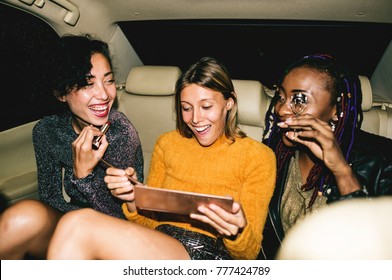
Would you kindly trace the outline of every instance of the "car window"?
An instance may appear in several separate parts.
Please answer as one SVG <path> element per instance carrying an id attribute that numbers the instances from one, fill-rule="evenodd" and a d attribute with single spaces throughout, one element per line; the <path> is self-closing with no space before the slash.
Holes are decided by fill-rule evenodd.
<path id="1" fill-rule="evenodd" d="M 183 69 L 203 56 L 213 56 L 221 60 L 228 68 L 233 78 L 238 79 L 255 79 L 270 87 L 275 84 L 283 69 L 290 61 L 294 61 L 302 56 L 314 53 L 329 53 L 346 62 L 349 68 L 359 74 L 371 77 L 385 50 L 392 38 L 392 24 L 380 24 L 310 21 L 234 20 L 171 20 L 166 21 L 135 21 L 119 22 L 120 26 L 144 64 L 177 65 Z"/>
<path id="2" fill-rule="evenodd" d="M 51 109 L 41 97 L 45 96 L 47 88 L 44 81 L 44 74 L 47 50 L 54 41 L 59 37 L 55 31 L 42 20 L 32 15 L 6 5 L 0 4 L 0 75 L 1 79 L 0 88 L 3 108 L 0 111 L 0 131 L 4 130 L 29 122 L 36 120 L 47 114 L 52 114 Z"/>

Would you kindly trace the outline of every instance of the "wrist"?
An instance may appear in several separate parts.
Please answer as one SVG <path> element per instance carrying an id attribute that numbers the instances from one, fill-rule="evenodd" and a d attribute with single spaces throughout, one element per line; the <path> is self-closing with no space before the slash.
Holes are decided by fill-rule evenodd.
<path id="1" fill-rule="evenodd" d="M 334 173 L 335 178 L 339 191 L 342 196 L 361 190 L 361 185 L 359 181 L 353 172 L 350 166 L 346 165 L 339 168 L 339 173 Z"/>
<path id="2" fill-rule="evenodd" d="M 136 207 L 135 201 L 134 200 L 132 201 L 125 202 L 127 207 L 128 211 L 131 213 L 135 212 L 137 210 Z"/>
<path id="3" fill-rule="evenodd" d="M 339 178 L 344 179 L 348 177 L 351 177 L 353 174 L 351 166 L 346 162 L 344 163 L 346 164 L 335 165 L 337 166 L 333 169 L 335 170 L 331 170 L 333 173 L 337 181 Z"/>
<path id="4" fill-rule="evenodd" d="M 74 177 L 77 179 L 82 179 L 87 177 L 91 174 L 93 170 L 83 170 L 85 171 L 78 170 L 75 168 L 74 167 L 73 174 L 74 172 Z"/>
<path id="5" fill-rule="evenodd" d="M 353 192 L 349 193 L 345 195 L 343 195 L 337 200 L 343 200 L 352 198 L 356 198 L 367 197 L 368 195 L 368 193 L 366 187 L 362 188 Z"/>

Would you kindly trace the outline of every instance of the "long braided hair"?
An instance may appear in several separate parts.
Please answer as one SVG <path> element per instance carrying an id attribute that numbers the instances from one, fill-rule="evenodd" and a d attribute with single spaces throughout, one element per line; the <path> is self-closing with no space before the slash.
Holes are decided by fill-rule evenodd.
<path id="1" fill-rule="evenodd" d="M 331 93 L 331 104 L 337 106 L 338 121 L 335 124 L 335 129 L 334 134 L 346 159 L 349 158 L 356 135 L 357 129 L 361 127 L 362 119 L 362 110 L 361 106 L 362 98 L 362 94 L 358 76 L 351 73 L 336 61 L 332 56 L 325 54 L 316 54 L 318 55 L 305 56 L 285 69 L 281 82 L 290 71 L 296 68 L 305 67 L 326 75 L 325 87 L 327 91 Z M 274 150 L 277 157 L 277 172 L 278 176 L 282 176 L 283 168 L 292 157 L 295 150 L 284 145 L 282 140 L 280 128 L 276 125 L 279 121 L 278 117 L 274 114 L 274 108 L 279 98 L 279 93 L 277 89 L 265 117 L 266 128 L 263 137 L 265 143 Z M 308 208 L 312 206 L 319 192 L 323 192 L 323 186 L 329 184 L 333 184 L 335 179 L 321 160 L 318 160 L 311 170 L 305 184 L 301 187 L 304 191 L 313 191 L 313 192 Z"/>

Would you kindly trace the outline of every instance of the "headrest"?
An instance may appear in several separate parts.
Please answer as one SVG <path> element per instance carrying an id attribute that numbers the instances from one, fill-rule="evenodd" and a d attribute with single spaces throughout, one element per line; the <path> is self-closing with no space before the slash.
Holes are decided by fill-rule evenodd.
<path id="1" fill-rule="evenodd" d="M 362 110 L 365 111 L 369 111 L 372 107 L 373 101 L 373 97 L 371 85 L 369 79 L 365 76 L 359 75 L 358 77 L 360 82 L 362 93 L 362 104 L 361 102 Z"/>
<path id="2" fill-rule="evenodd" d="M 392 259 L 392 225 L 390 222 L 390 214 L 392 210 L 392 197 L 386 196 L 372 199 L 371 200 L 363 198 L 345 200 L 338 203 L 333 203 L 317 212 L 306 216 L 303 221 L 294 225 L 285 237 L 279 250 L 277 257 L 278 260 L 294 260 L 292 259 L 302 260 L 319 259 L 317 260 L 340 259 L 355 260 L 362 259 Z M 323 242 L 319 239 L 325 236 L 328 236 L 328 242 Z"/>
<path id="3" fill-rule="evenodd" d="M 237 95 L 238 105 L 238 120 L 240 124 L 243 124 L 255 126 L 262 126 L 264 123 L 264 119 L 265 115 L 264 108 L 266 108 L 266 99 L 262 97 L 266 97 L 262 84 L 258 81 L 254 80 L 233 80 L 234 89 Z"/>
<path id="4" fill-rule="evenodd" d="M 125 88 L 126 92 L 138 95 L 173 95 L 175 92 L 175 85 L 177 81 L 181 74 L 180 68 L 175 66 L 138 66 L 133 68 L 132 68 L 128 75 Z"/>

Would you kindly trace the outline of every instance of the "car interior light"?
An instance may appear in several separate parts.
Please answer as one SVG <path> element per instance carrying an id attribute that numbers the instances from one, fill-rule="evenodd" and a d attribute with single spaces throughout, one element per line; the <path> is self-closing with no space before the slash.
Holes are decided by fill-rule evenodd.
<path id="1" fill-rule="evenodd" d="M 34 3 L 34 5 L 40 8 L 42 8 L 44 6 L 45 2 L 45 0 L 36 0 Z"/>

